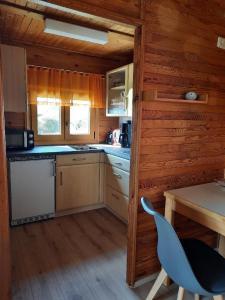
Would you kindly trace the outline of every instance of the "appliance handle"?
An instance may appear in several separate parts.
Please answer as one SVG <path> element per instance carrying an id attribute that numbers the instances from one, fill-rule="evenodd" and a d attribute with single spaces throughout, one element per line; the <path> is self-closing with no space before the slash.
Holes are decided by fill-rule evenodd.
<path id="1" fill-rule="evenodd" d="M 52 166 L 53 174 L 52 172 L 53 175 L 51 176 L 56 177 L 56 162 L 54 161 L 52 161 Z"/>
<path id="2" fill-rule="evenodd" d="M 24 131 L 24 136 L 23 134 L 24 140 L 24 146 L 23 144 L 24 148 L 27 148 L 28 144 L 27 145 L 28 141 L 28 135 L 27 131 Z"/>

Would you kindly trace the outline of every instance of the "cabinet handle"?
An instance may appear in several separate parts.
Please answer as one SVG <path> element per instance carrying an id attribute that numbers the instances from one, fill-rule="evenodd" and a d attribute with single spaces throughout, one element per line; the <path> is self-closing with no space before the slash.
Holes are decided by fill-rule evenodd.
<path id="1" fill-rule="evenodd" d="M 118 200 L 119 200 L 119 197 L 113 193 L 112 192 L 112 196 Z"/>
<path id="2" fill-rule="evenodd" d="M 60 184 L 62 187 L 63 183 L 63 174 L 61 170 L 60 175 Z"/>
<path id="3" fill-rule="evenodd" d="M 122 163 L 120 162 L 115 162 L 116 165 L 120 165 L 121 167 Z"/>
<path id="4" fill-rule="evenodd" d="M 120 179 L 123 177 L 119 174 L 115 173 L 113 173 L 113 175 Z"/>
<path id="5" fill-rule="evenodd" d="M 83 161 L 87 159 L 85 158 L 74 158 L 71 160 L 76 161 Z"/>

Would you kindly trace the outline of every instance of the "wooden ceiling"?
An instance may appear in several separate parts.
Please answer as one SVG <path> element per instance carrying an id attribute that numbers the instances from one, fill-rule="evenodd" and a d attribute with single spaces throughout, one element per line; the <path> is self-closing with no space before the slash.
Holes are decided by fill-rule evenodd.
<path id="1" fill-rule="evenodd" d="M 121 24 L 116 23 L 102 18 L 97 18 L 93 16 L 86 16 L 64 12 L 57 9 L 50 8 L 40 5 L 38 5 L 26 0 L 2 0 L 0 3 L 0 40 L 4 43 L 43 47 L 74 52 L 115 60 L 122 60 L 132 56 L 134 44 L 134 28 Z M 108 31 L 109 41 L 106 45 L 100 45 L 45 33 L 43 32 L 44 28 L 44 18 L 50 18 L 73 24 L 81 25 L 92 28 Z"/>

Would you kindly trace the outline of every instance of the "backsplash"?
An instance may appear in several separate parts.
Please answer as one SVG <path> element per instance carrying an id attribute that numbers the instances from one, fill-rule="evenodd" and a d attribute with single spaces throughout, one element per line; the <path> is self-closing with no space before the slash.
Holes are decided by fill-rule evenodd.
<path id="1" fill-rule="evenodd" d="M 119 125 L 121 128 L 121 124 L 128 121 L 132 121 L 132 117 L 119 117 Z"/>
<path id="2" fill-rule="evenodd" d="M 9 128 L 15 128 L 24 129 L 26 125 L 26 115 L 25 113 L 9 112 L 5 112 L 5 126 Z"/>

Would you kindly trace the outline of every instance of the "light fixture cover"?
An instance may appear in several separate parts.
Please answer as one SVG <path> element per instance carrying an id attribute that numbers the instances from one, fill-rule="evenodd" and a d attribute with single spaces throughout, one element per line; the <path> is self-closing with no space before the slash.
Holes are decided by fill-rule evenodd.
<path id="1" fill-rule="evenodd" d="M 50 19 L 46 19 L 45 21 L 45 25 L 44 32 L 52 34 L 70 38 L 75 39 L 86 41 L 99 44 L 106 44 L 108 41 L 108 36 L 107 32 L 97 30 L 88 28 L 81 26 L 71 24 L 58 21 Z"/>

